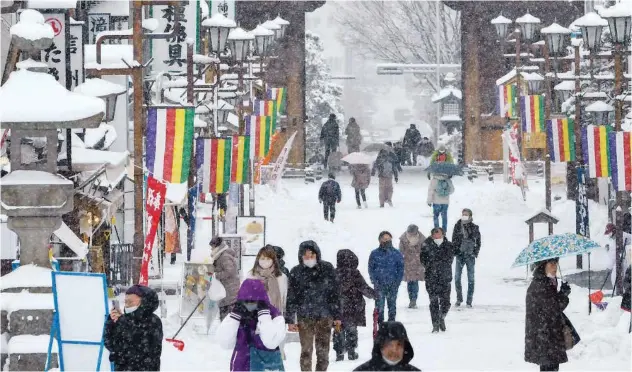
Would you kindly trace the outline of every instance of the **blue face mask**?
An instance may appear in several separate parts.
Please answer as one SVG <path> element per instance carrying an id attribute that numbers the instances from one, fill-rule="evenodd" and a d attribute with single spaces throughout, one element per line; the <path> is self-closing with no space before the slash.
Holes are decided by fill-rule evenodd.
<path id="1" fill-rule="evenodd" d="M 249 311 L 255 311 L 257 309 L 258 305 L 256 302 L 248 302 L 244 303 L 245 308 Z"/>

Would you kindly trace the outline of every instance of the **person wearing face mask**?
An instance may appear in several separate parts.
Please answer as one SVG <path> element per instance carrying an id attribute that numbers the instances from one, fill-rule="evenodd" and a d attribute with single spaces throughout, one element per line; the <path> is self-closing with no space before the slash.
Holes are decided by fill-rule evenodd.
<path id="1" fill-rule="evenodd" d="M 158 309 L 159 303 L 158 296 L 155 291 L 148 287 L 139 285 L 133 285 L 125 293 L 125 307 L 121 313 L 121 309 L 113 308 L 106 321 L 104 335 L 104 345 L 110 353 L 109 361 L 114 364 L 114 371 L 159 371 L 162 350 L 163 334 L 161 319 L 153 313 Z"/>
<path id="2" fill-rule="evenodd" d="M 409 299 L 409 309 L 417 309 L 417 301 L 419 289 L 419 281 L 424 281 L 424 276 L 425 270 L 420 260 L 421 247 L 426 238 L 419 230 L 418 225 L 410 224 L 405 233 L 400 236 L 399 241 L 399 251 L 402 253 L 404 261 L 404 276 L 403 280 L 407 282 L 407 286 Z"/>
<path id="3" fill-rule="evenodd" d="M 420 369 L 410 364 L 414 356 L 414 351 L 407 335 L 406 329 L 402 323 L 398 322 L 386 322 L 380 328 L 374 341 L 371 359 L 358 367 L 353 371 L 420 371 Z"/>
<path id="4" fill-rule="evenodd" d="M 233 350 L 230 365 L 230 371 L 283 371 L 284 369 L 281 352 L 279 347 L 285 338 L 286 330 L 284 318 L 281 313 L 270 301 L 263 281 L 256 279 L 246 279 L 242 284 L 237 295 L 237 301 L 229 314 L 222 322 L 218 328 L 216 335 L 220 347 Z"/>
<path id="5" fill-rule="evenodd" d="M 432 333 L 442 332 L 446 331 L 445 319 L 451 306 L 450 301 L 452 274 L 452 262 L 454 258 L 454 249 L 452 243 L 445 239 L 444 232 L 441 228 L 436 227 L 431 230 L 431 236 L 427 238 L 422 247 L 420 256 L 420 260 L 425 269 L 425 280 L 426 290 L 429 296 L 431 317 L 433 328 Z"/>
<path id="6" fill-rule="evenodd" d="M 314 241 L 309 240 L 301 243 L 298 250 L 298 256 L 299 264 L 293 268 L 290 272 L 286 311 L 286 321 L 289 321 L 289 330 L 293 332 L 298 331 L 301 346 L 300 367 L 302 371 L 312 371 L 312 355 L 315 344 L 316 354 L 316 371 L 326 371 L 329 364 L 329 355 L 332 326 L 341 327 L 341 316 L 339 292 L 339 285 L 333 265 L 321 259 L 321 252 L 318 246 Z"/>
<path id="7" fill-rule="evenodd" d="M 455 304 L 458 308 L 463 301 L 461 278 L 464 266 L 467 266 L 467 271 L 468 287 L 466 304 L 469 309 L 472 305 L 475 281 L 475 261 L 478 256 L 481 245 L 481 237 L 478 225 L 473 223 L 473 215 L 471 209 L 463 208 L 461 219 L 455 224 L 452 237 L 452 243 L 455 249 L 456 258 L 455 271 L 455 286 L 457 294 L 457 300 Z"/>
<path id="8" fill-rule="evenodd" d="M 540 366 L 540 371 L 559 371 L 559 364 L 568 362 L 563 331 L 564 327 L 563 310 L 567 307 L 571 290 L 567 283 L 563 283 L 558 292 L 556 275 L 558 262 L 557 258 L 536 263 L 536 267 L 533 272 L 533 278 L 527 290 L 526 299 L 525 345 L 524 360 Z"/>
<path id="9" fill-rule="evenodd" d="M 236 296 L 240 286 L 239 269 L 235 251 L 227 246 L 221 237 L 215 237 L 210 241 L 211 253 L 211 257 L 214 268 L 214 278 L 220 281 L 226 290 L 226 297 L 221 300 L 218 304 L 220 312 L 220 320 L 222 320 L 227 316 L 236 300 Z"/>
<path id="10" fill-rule="evenodd" d="M 387 302 L 388 304 L 388 321 L 395 321 L 396 315 L 396 303 L 398 290 L 404 275 L 404 261 L 402 253 L 393 247 L 392 242 L 392 234 L 387 231 L 382 231 L 378 237 L 380 245 L 370 253 L 368 265 L 368 270 L 370 279 L 374 286 L 377 295 L 376 304 L 378 311 L 378 324 L 384 323 L 384 311 Z"/>

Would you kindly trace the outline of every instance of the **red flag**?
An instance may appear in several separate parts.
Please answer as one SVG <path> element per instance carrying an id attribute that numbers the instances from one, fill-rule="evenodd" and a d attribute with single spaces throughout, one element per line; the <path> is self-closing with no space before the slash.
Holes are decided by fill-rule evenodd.
<path id="1" fill-rule="evenodd" d="M 147 234 L 145 238 L 143 255 L 142 260 L 139 284 L 146 286 L 148 285 L 148 269 L 156 233 L 165 201 L 166 189 L 166 184 L 162 183 L 151 176 L 149 176 L 147 180 L 147 191 L 145 208 L 147 213 Z"/>

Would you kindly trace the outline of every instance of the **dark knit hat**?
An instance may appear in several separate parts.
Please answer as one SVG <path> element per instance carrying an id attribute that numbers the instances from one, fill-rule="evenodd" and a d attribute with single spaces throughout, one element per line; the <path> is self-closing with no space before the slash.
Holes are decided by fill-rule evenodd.
<path id="1" fill-rule="evenodd" d="M 336 180 L 335 179 L 335 173 L 331 172 L 329 172 L 328 177 L 330 179 Z"/>
<path id="2" fill-rule="evenodd" d="M 134 285 L 127 289 L 128 290 L 124 293 L 127 295 L 132 295 L 130 294 L 136 295 L 142 298 L 143 297 L 145 293 L 145 288 L 144 290 L 143 286 L 136 284 L 138 285 Z"/>
<path id="3" fill-rule="evenodd" d="M 209 243 L 211 247 L 218 247 L 222 244 L 223 240 L 221 237 L 213 237 L 215 238 L 211 239 L 210 243 Z"/>
<path id="4" fill-rule="evenodd" d="M 386 235 L 390 236 L 392 240 L 392 234 L 390 232 L 386 231 L 382 231 L 382 233 L 381 231 L 378 237 L 378 240 L 380 240 Z"/>

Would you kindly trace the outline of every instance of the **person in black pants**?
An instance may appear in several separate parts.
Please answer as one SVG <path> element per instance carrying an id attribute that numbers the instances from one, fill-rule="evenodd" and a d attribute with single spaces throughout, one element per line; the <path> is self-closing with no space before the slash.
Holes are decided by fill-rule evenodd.
<path id="1" fill-rule="evenodd" d="M 335 176 L 333 173 L 329 173 L 329 179 L 322 184 L 318 194 L 319 202 L 323 204 L 324 212 L 324 219 L 333 223 L 335 216 L 335 204 L 341 202 L 341 190 L 339 184 L 335 180 Z"/>

